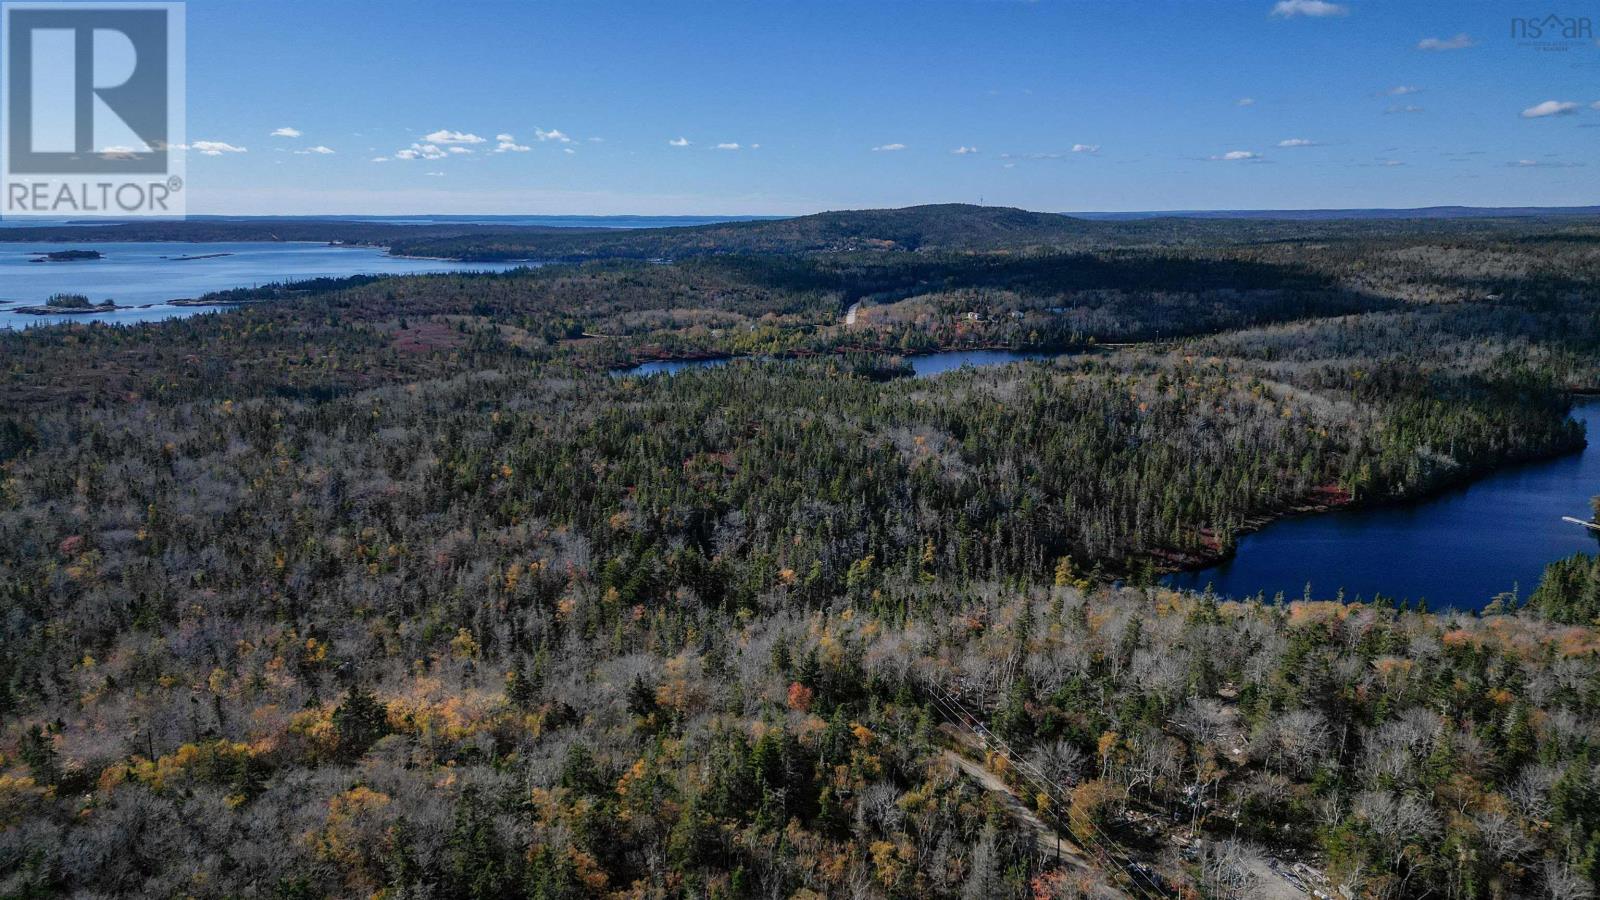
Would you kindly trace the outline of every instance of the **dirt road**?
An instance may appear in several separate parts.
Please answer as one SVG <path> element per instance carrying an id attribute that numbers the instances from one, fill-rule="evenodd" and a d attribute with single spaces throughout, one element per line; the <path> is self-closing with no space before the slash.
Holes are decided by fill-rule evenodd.
<path id="1" fill-rule="evenodd" d="M 1040 851 L 1058 858 L 1063 862 L 1084 870 L 1094 869 L 1087 857 L 1071 839 L 1055 830 L 1023 802 L 1004 781 L 981 765 L 966 758 L 952 750 L 946 750 L 943 755 L 945 759 L 990 792 L 996 795 L 1008 813 L 1035 833 Z"/>

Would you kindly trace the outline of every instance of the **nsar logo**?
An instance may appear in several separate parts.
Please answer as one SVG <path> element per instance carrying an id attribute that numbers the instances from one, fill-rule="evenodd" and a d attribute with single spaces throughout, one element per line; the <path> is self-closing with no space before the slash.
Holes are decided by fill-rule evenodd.
<path id="1" fill-rule="evenodd" d="M 1515 17 L 1510 20 L 1510 36 L 1522 46 L 1543 50 L 1565 51 L 1573 47 L 1585 46 L 1594 40 L 1595 34 L 1592 20 L 1586 16 L 1565 16 L 1552 13 L 1543 16 Z"/>

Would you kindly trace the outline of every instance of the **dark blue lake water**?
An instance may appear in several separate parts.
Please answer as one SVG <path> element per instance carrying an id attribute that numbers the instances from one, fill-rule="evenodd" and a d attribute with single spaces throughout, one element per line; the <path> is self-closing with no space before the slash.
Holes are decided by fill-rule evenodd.
<path id="1" fill-rule="evenodd" d="M 611 374 L 618 376 L 637 376 L 670 375 L 689 370 L 721 367 L 732 361 L 728 358 L 717 358 L 700 360 L 669 360 L 644 363 L 630 368 L 613 370 Z"/>
<path id="2" fill-rule="evenodd" d="M 471 263 L 392 257 L 381 249 L 337 247 L 316 243 L 155 243 L 151 242 L 87 243 L 83 245 L 0 243 L 0 328 L 17 328 L 59 321 L 102 321 L 127 324 L 196 314 L 212 308 L 170 306 L 167 300 L 195 298 L 207 292 L 290 280 L 358 275 L 497 270 L 511 268 L 513 264 Z M 79 293 L 97 302 L 109 299 L 132 308 L 88 315 L 40 316 L 11 312 L 14 307 L 41 304 L 54 293 Z M 104 254 L 101 260 L 65 262 L 31 262 L 38 254 L 67 249 L 94 249 Z"/>
<path id="3" fill-rule="evenodd" d="M 1480 608 L 1500 592 L 1518 589 L 1524 601 L 1536 586 L 1546 564 L 1575 553 L 1600 551 L 1600 544 L 1587 529 L 1562 521 L 1562 516 L 1589 518 L 1589 498 L 1600 493 L 1600 399 L 1580 400 L 1572 414 L 1587 427 L 1590 443 L 1584 451 L 1554 460 L 1510 467 L 1472 484 L 1403 506 L 1312 514 L 1282 521 L 1241 539 L 1234 559 L 1204 570 L 1173 575 L 1164 580 L 1171 586 L 1202 591 L 1209 583 L 1222 596 L 1245 597 L 1262 591 L 1270 599 L 1280 590 L 1290 599 L 1300 599 L 1309 581 L 1315 599 L 1332 599 L 1342 588 L 1347 599 L 1371 599 L 1377 592 L 1396 599 L 1426 600 L 1431 607 Z"/>
<path id="4" fill-rule="evenodd" d="M 928 377 L 967 367 L 982 367 L 1029 360 L 1047 360 L 1056 358 L 1062 354 L 1046 352 L 1033 353 L 1001 350 L 977 350 L 973 351 L 954 351 L 909 357 L 908 361 L 912 367 L 915 377 Z"/>

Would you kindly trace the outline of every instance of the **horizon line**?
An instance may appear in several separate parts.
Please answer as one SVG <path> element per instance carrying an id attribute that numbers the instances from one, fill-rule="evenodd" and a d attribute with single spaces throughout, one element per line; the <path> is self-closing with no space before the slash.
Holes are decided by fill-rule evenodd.
<path id="1" fill-rule="evenodd" d="M 239 213 L 217 212 L 197 213 L 174 219 L 147 217 L 128 218 L 62 217 L 0 217 L 0 222 L 11 227 L 50 227 L 61 223 L 118 224 L 149 222 L 175 222 L 198 219 L 327 219 L 350 218 L 385 219 L 429 218 L 436 219 L 664 219 L 779 220 L 842 212 L 902 210 L 936 206 L 970 206 L 975 208 L 1008 209 L 1072 217 L 1112 217 L 1299 216 L 1351 217 L 1447 211 L 1515 216 L 1600 213 L 1600 203 L 1553 206 L 1438 204 L 1396 207 L 1237 207 L 1113 210 L 1034 210 L 1006 204 L 968 203 L 951 201 L 893 206 L 837 207 L 802 213 L 669 213 L 447 212 L 409 212 Z"/>

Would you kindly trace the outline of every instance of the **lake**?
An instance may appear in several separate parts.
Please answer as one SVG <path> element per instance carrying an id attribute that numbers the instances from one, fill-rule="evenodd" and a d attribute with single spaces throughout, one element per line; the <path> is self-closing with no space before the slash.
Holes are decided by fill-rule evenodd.
<path id="1" fill-rule="evenodd" d="M 1200 591 L 1210 584 L 1221 596 L 1246 597 L 1262 591 L 1269 599 L 1281 590 L 1289 600 L 1300 599 L 1309 581 L 1315 599 L 1332 599 L 1341 588 L 1347 599 L 1371 599 L 1377 592 L 1396 599 L 1426 600 L 1431 607 L 1480 608 L 1500 592 L 1518 589 L 1524 601 L 1537 585 L 1546 563 L 1580 552 L 1595 553 L 1600 547 L 1592 532 L 1561 520 L 1562 515 L 1589 519 L 1589 498 L 1600 492 L 1600 399 L 1588 398 L 1577 402 L 1572 415 L 1585 424 L 1591 441 L 1584 451 L 1553 460 L 1512 466 L 1473 483 L 1412 503 L 1381 508 L 1341 510 L 1286 519 L 1240 539 L 1235 558 L 1207 569 L 1168 576 L 1165 584 Z"/>
<path id="2" fill-rule="evenodd" d="M 615 376 L 637 376 L 670 375 L 689 370 L 715 368 L 726 365 L 733 360 L 728 357 L 696 360 L 666 360 L 649 362 L 628 368 L 612 370 L 611 374 Z"/>
<path id="3" fill-rule="evenodd" d="M 983 367 L 1032 360 L 1048 360 L 1056 358 L 1064 354 L 1052 352 L 1024 352 L 1004 350 L 976 350 L 972 351 L 952 351 L 907 357 L 907 362 L 911 365 L 915 377 L 928 377 L 967 367 Z"/>
<path id="4" fill-rule="evenodd" d="M 789 218 L 784 216 L 738 215 L 425 215 L 368 215 L 282 216 L 265 217 L 277 221 L 304 222 L 353 222 L 416 225 L 461 225 L 465 224 L 508 227 L 535 226 L 542 227 L 619 229 L 689 227 L 732 222 L 763 221 Z M 7 219 L 0 216 L 0 232 L 7 228 L 74 227 L 89 229 L 119 224 L 118 220 L 96 219 L 33 217 Z M 190 215 L 186 221 L 234 222 L 249 223 L 262 221 L 263 217 L 246 216 Z"/>
<path id="5" fill-rule="evenodd" d="M 62 321 L 102 321 L 123 324 L 187 316 L 219 308 L 170 306 L 166 301 L 198 297 L 210 291 L 319 277 L 344 277 L 361 274 L 410 274 L 435 272 L 505 270 L 517 264 L 472 263 L 391 257 L 383 249 L 334 247 L 318 243 L 219 242 L 215 243 L 156 242 L 97 243 L 74 244 L 0 243 L 0 328 L 16 328 Z M 41 304 L 54 293 L 79 293 L 98 303 L 109 298 L 121 306 L 140 307 L 86 315 L 40 316 L 11 312 L 14 307 Z M 90 249 L 102 252 L 104 259 L 68 262 L 31 262 L 38 254 L 69 249 Z M 174 257 L 202 257 L 227 253 L 214 258 L 178 259 Z"/>

